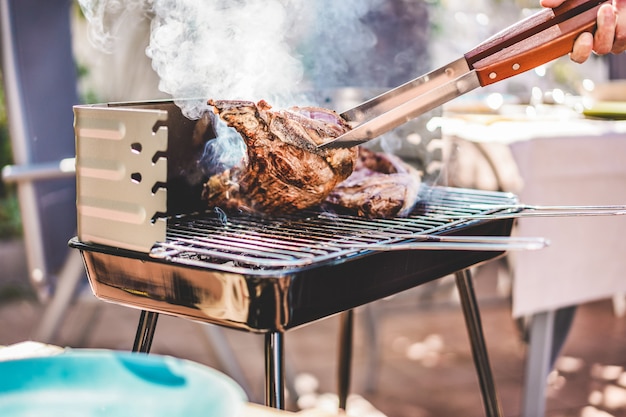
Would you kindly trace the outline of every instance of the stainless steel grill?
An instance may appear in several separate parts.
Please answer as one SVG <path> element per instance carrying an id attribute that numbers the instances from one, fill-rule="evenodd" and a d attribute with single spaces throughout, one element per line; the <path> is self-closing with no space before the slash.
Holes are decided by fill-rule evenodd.
<path id="1" fill-rule="evenodd" d="M 120 303 L 255 331 L 280 331 L 388 296 L 498 256 L 503 251 L 467 250 L 379 251 L 373 248 L 383 245 L 393 246 L 422 239 L 426 236 L 509 236 L 513 221 L 505 215 L 518 210 L 516 196 L 506 193 L 424 186 L 422 190 L 423 203 L 407 218 L 371 219 L 335 214 L 327 211 L 312 211 L 289 216 L 266 218 L 208 212 L 175 215 L 167 219 L 166 240 L 155 243 L 149 253 L 134 251 L 72 239 L 71 245 L 83 253 L 92 288 L 98 297 Z"/>
<path id="2" fill-rule="evenodd" d="M 408 218 L 366 219 L 321 210 L 269 218 L 208 212 L 200 199 L 202 180 L 193 163 L 204 153 L 204 139 L 197 143 L 193 139 L 197 121 L 188 120 L 172 101 L 154 102 L 75 106 L 78 236 L 70 242 L 83 253 L 92 289 L 97 297 L 127 305 L 255 331 L 280 331 L 381 298 L 463 269 L 501 254 L 503 250 L 466 247 L 462 250 L 395 251 L 381 251 L 380 245 L 399 247 L 403 243 L 424 240 L 424 236 L 444 235 L 509 237 L 513 219 L 495 216 L 501 212 L 520 212 L 516 196 L 506 193 L 422 186 L 420 204 Z"/>
<path id="3" fill-rule="evenodd" d="M 408 218 L 366 219 L 318 210 L 273 219 L 205 211 L 199 197 L 202 186 L 190 165 L 204 149 L 192 141 L 195 122 L 184 118 L 172 102 L 76 106 L 78 235 L 69 245 L 81 251 L 93 293 L 101 299 L 143 310 L 133 350 L 148 352 L 159 312 L 233 328 L 265 333 L 266 403 L 280 408 L 283 404 L 282 334 L 287 330 L 340 312 L 351 318 L 351 309 L 456 272 L 473 346 L 478 353 L 477 367 L 489 409 L 497 406 L 484 347 L 467 268 L 503 254 L 503 250 L 465 247 L 461 250 L 406 250 L 402 245 L 432 237 L 509 237 L 514 219 L 505 215 L 522 210 L 513 194 L 424 186 L 421 191 L 421 203 Z M 346 349 L 340 362 L 348 363 Z M 381 245 L 401 250 L 380 250 Z M 344 382 L 349 372 L 341 371 Z M 346 398 L 346 388 L 339 397 Z"/>

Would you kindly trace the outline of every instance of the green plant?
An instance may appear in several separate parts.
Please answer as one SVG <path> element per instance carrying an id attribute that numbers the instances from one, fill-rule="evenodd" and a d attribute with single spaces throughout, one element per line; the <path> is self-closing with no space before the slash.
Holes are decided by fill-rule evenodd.
<path id="1" fill-rule="evenodd" d="M 0 239 L 17 237 L 21 235 L 22 227 L 18 199 L 14 192 L 4 198 L 0 199 Z"/>
<path id="2" fill-rule="evenodd" d="M 0 239 L 9 238 L 20 236 L 22 230 L 20 213 L 16 193 L 16 189 L 14 185 L 5 183 L 0 180 Z M 0 83 L 0 169 L 5 166 L 13 163 L 11 147 L 9 136 L 2 83 Z M 0 72 L 0 82 L 2 75 Z"/>
<path id="3" fill-rule="evenodd" d="M 6 114 L 4 102 L 4 91 L 0 84 L 0 168 L 4 166 L 12 163 L 12 155 L 8 132 Z M 0 182 L 0 198 L 6 197 L 7 188 L 4 183 Z M 0 81 L 2 76 L 0 72 Z"/>

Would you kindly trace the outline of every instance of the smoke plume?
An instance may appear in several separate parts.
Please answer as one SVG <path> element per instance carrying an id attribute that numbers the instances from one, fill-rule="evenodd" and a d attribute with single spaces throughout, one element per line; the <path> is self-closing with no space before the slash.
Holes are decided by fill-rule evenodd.
<path id="1" fill-rule="evenodd" d="M 151 21 L 149 39 L 144 51 L 159 79 L 159 90 L 170 96 L 189 119 L 197 119 L 207 111 L 207 99 L 238 99 L 256 101 L 264 99 L 277 108 L 298 105 L 319 105 L 341 111 L 347 109 L 342 103 L 333 102 L 322 92 L 343 87 L 390 88 L 405 82 L 429 69 L 427 57 L 428 20 L 427 3 L 422 0 L 185 0 L 78 0 L 89 25 L 91 42 L 102 50 L 109 50 L 124 39 L 117 39 L 120 24 L 128 25 L 133 16 L 144 16 Z M 209 149 L 207 154 L 241 160 L 243 150 L 238 146 L 227 146 L 237 141 L 228 140 L 224 148 Z M 232 161 L 220 160 L 217 165 L 232 166 Z"/>
<path id="2" fill-rule="evenodd" d="M 159 89 L 177 100 L 183 99 L 191 105 L 183 111 L 188 117 L 195 118 L 203 112 L 206 98 L 258 100 L 262 98 L 275 105 L 313 104 L 307 93 L 314 90 L 344 86 L 388 86 L 389 80 L 400 66 L 386 57 L 382 63 L 376 61 L 373 48 L 385 46 L 384 54 L 407 55 L 406 50 L 393 51 L 393 45 L 384 44 L 381 34 L 375 32 L 378 16 L 393 13 L 407 15 L 406 11 L 389 10 L 389 5 L 403 2 L 376 0 L 348 0 L 339 2 L 331 0 L 300 1 L 293 0 L 78 0 L 90 24 L 91 41 L 102 50 L 110 49 L 120 24 L 130 12 L 143 11 L 151 20 L 150 42 L 145 51 L 160 79 Z M 423 39 L 413 37 L 410 41 L 414 49 Z M 393 24 L 387 30 L 398 32 L 398 26 Z M 414 69 L 420 58 L 419 53 L 415 58 Z"/>

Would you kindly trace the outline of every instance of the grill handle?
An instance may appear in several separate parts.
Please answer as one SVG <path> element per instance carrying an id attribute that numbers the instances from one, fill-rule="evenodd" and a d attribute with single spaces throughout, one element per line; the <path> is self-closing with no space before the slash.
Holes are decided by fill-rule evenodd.
<path id="1" fill-rule="evenodd" d="M 574 205 L 570 206 L 566 205 L 491 205 L 473 204 L 468 207 L 473 209 L 488 210 L 493 210 L 493 212 L 485 214 L 433 214 L 433 217 L 450 219 L 454 220 L 477 219 L 511 219 L 523 217 L 565 217 L 588 216 L 607 216 L 622 215 L 626 214 L 626 205 Z M 444 206 L 439 209 L 445 209 Z"/>
<path id="2" fill-rule="evenodd" d="M 368 244 L 358 245 L 351 245 L 351 249 L 359 249 L 377 251 L 396 251 L 419 250 L 454 250 L 477 251 L 500 251 L 523 250 L 536 250 L 541 249 L 549 245 L 549 241 L 543 238 L 531 237 L 476 236 L 424 235 L 419 235 L 415 241 L 396 243 Z"/>

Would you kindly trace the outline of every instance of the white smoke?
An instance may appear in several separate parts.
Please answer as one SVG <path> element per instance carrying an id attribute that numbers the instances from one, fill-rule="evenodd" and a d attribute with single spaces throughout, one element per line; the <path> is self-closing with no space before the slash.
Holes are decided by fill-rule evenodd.
<path id="1" fill-rule="evenodd" d="M 111 49 L 121 23 L 129 24 L 124 18 L 131 12 L 143 11 L 151 20 L 150 41 L 145 50 L 160 80 L 159 89 L 168 94 L 181 105 L 187 117 L 196 118 L 205 110 L 207 98 L 256 100 L 264 99 L 276 106 L 311 104 L 311 98 L 305 95 L 313 89 L 326 88 L 352 84 L 344 79 L 350 71 L 357 72 L 360 67 L 366 73 L 371 49 L 376 43 L 376 36 L 361 20 L 369 10 L 379 7 L 383 0 L 353 0 L 337 2 L 333 0 L 317 0 L 304 2 L 300 0 L 79 0 L 79 4 L 90 24 L 91 42 L 101 49 Z"/>
<path id="2" fill-rule="evenodd" d="M 370 11 L 378 9 L 385 0 L 354 0 L 346 1 L 324 0 L 319 0 L 306 3 L 317 5 L 313 13 L 307 13 L 316 20 L 310 22 L 311 28 L 300 40 L 299 48 L 306 66 L 307 72 L 311 77 L 310 81 L 314 88 L 330 88 L 347 85 L 356 86 L 363 84 L 359 78 L 359 73 L 368 79 L 369 70 L 376 60 L 372 53 L 377 41 L 376 36 L 371 29 L 363 20 Z M 377 86 L 378 80 L 367 79 L 366 83 L 368 87 Z"/>
<path id="3" fill-rule="evenodd" d="M 285 8 L 278 0 L 218 1 L 168 0 L 155 0 L 153 6 L 154 15 L 150 44 L 146 51 L 161 79 L 160 89 L 177 98 L 217 98 L 256 100 L 263 98 L 271 102 L 294 91 L 303 79 L 303 68 L 301 62 L 294 56 L 289 45 L 285 41 L 289 25 Z"/>
<path id="4" fill-rule="evenodd" d="M 149 0 L 78 0 L 81 9 L 90 26 L 89 34 L 91 43 L 100 50 L 110 53 L 115 46 L 116 37 L 122 24 L 127 23 L 124 18 L 138 11 L 143 10 L 148 11 L 150 8 L 148 4 Z"/>
<path id="5" fill-rule="evenodd" d="M 398 85 L 430 69 L 426 55 L 428 29 L 427 0 L 87 0 L 78 0 L 89 25 L 91 43 L 101 50 L 110 51 L 126 44 L 124 37 L 133 21 L 140 17 L 143 25 L 135 27 L 136 31 L 146 31 L 145 36 L 136 36 L 146 43 L 136 52 L 147 56 L 158 79 L 158 89 L 172 98 L 188 118 L 195 120 L 207 112 L 207 99 L 266 101 L 276 108 L 298 105 L 319 105 L 341 111 L 347 108 L 346 103 L 334 99 L 333 90 L 339 91 L 342 87 L 355 87 L 367 90 Z M 211 141 L 206 156 L 213 170 L 237 165 L 246 154 L 240 143 L 228 134 L 221 141 Z M 117 65 L 118 71 L 105 71 L 103 80 L 121 76 L 134 85 L 139 76 L 131 77 L 127 67 L 134 64 L 130 61 Z M 395 152 L 404 141 L 391 132 L 380 140 L 385 150 Z M 141 75 L 142 67 L 135 65 L 136 73 Z M 116 97 L 116 101 L 124 101 L 124 97 Z M 122 89 L 121 95 L 131 93 Z"/>

